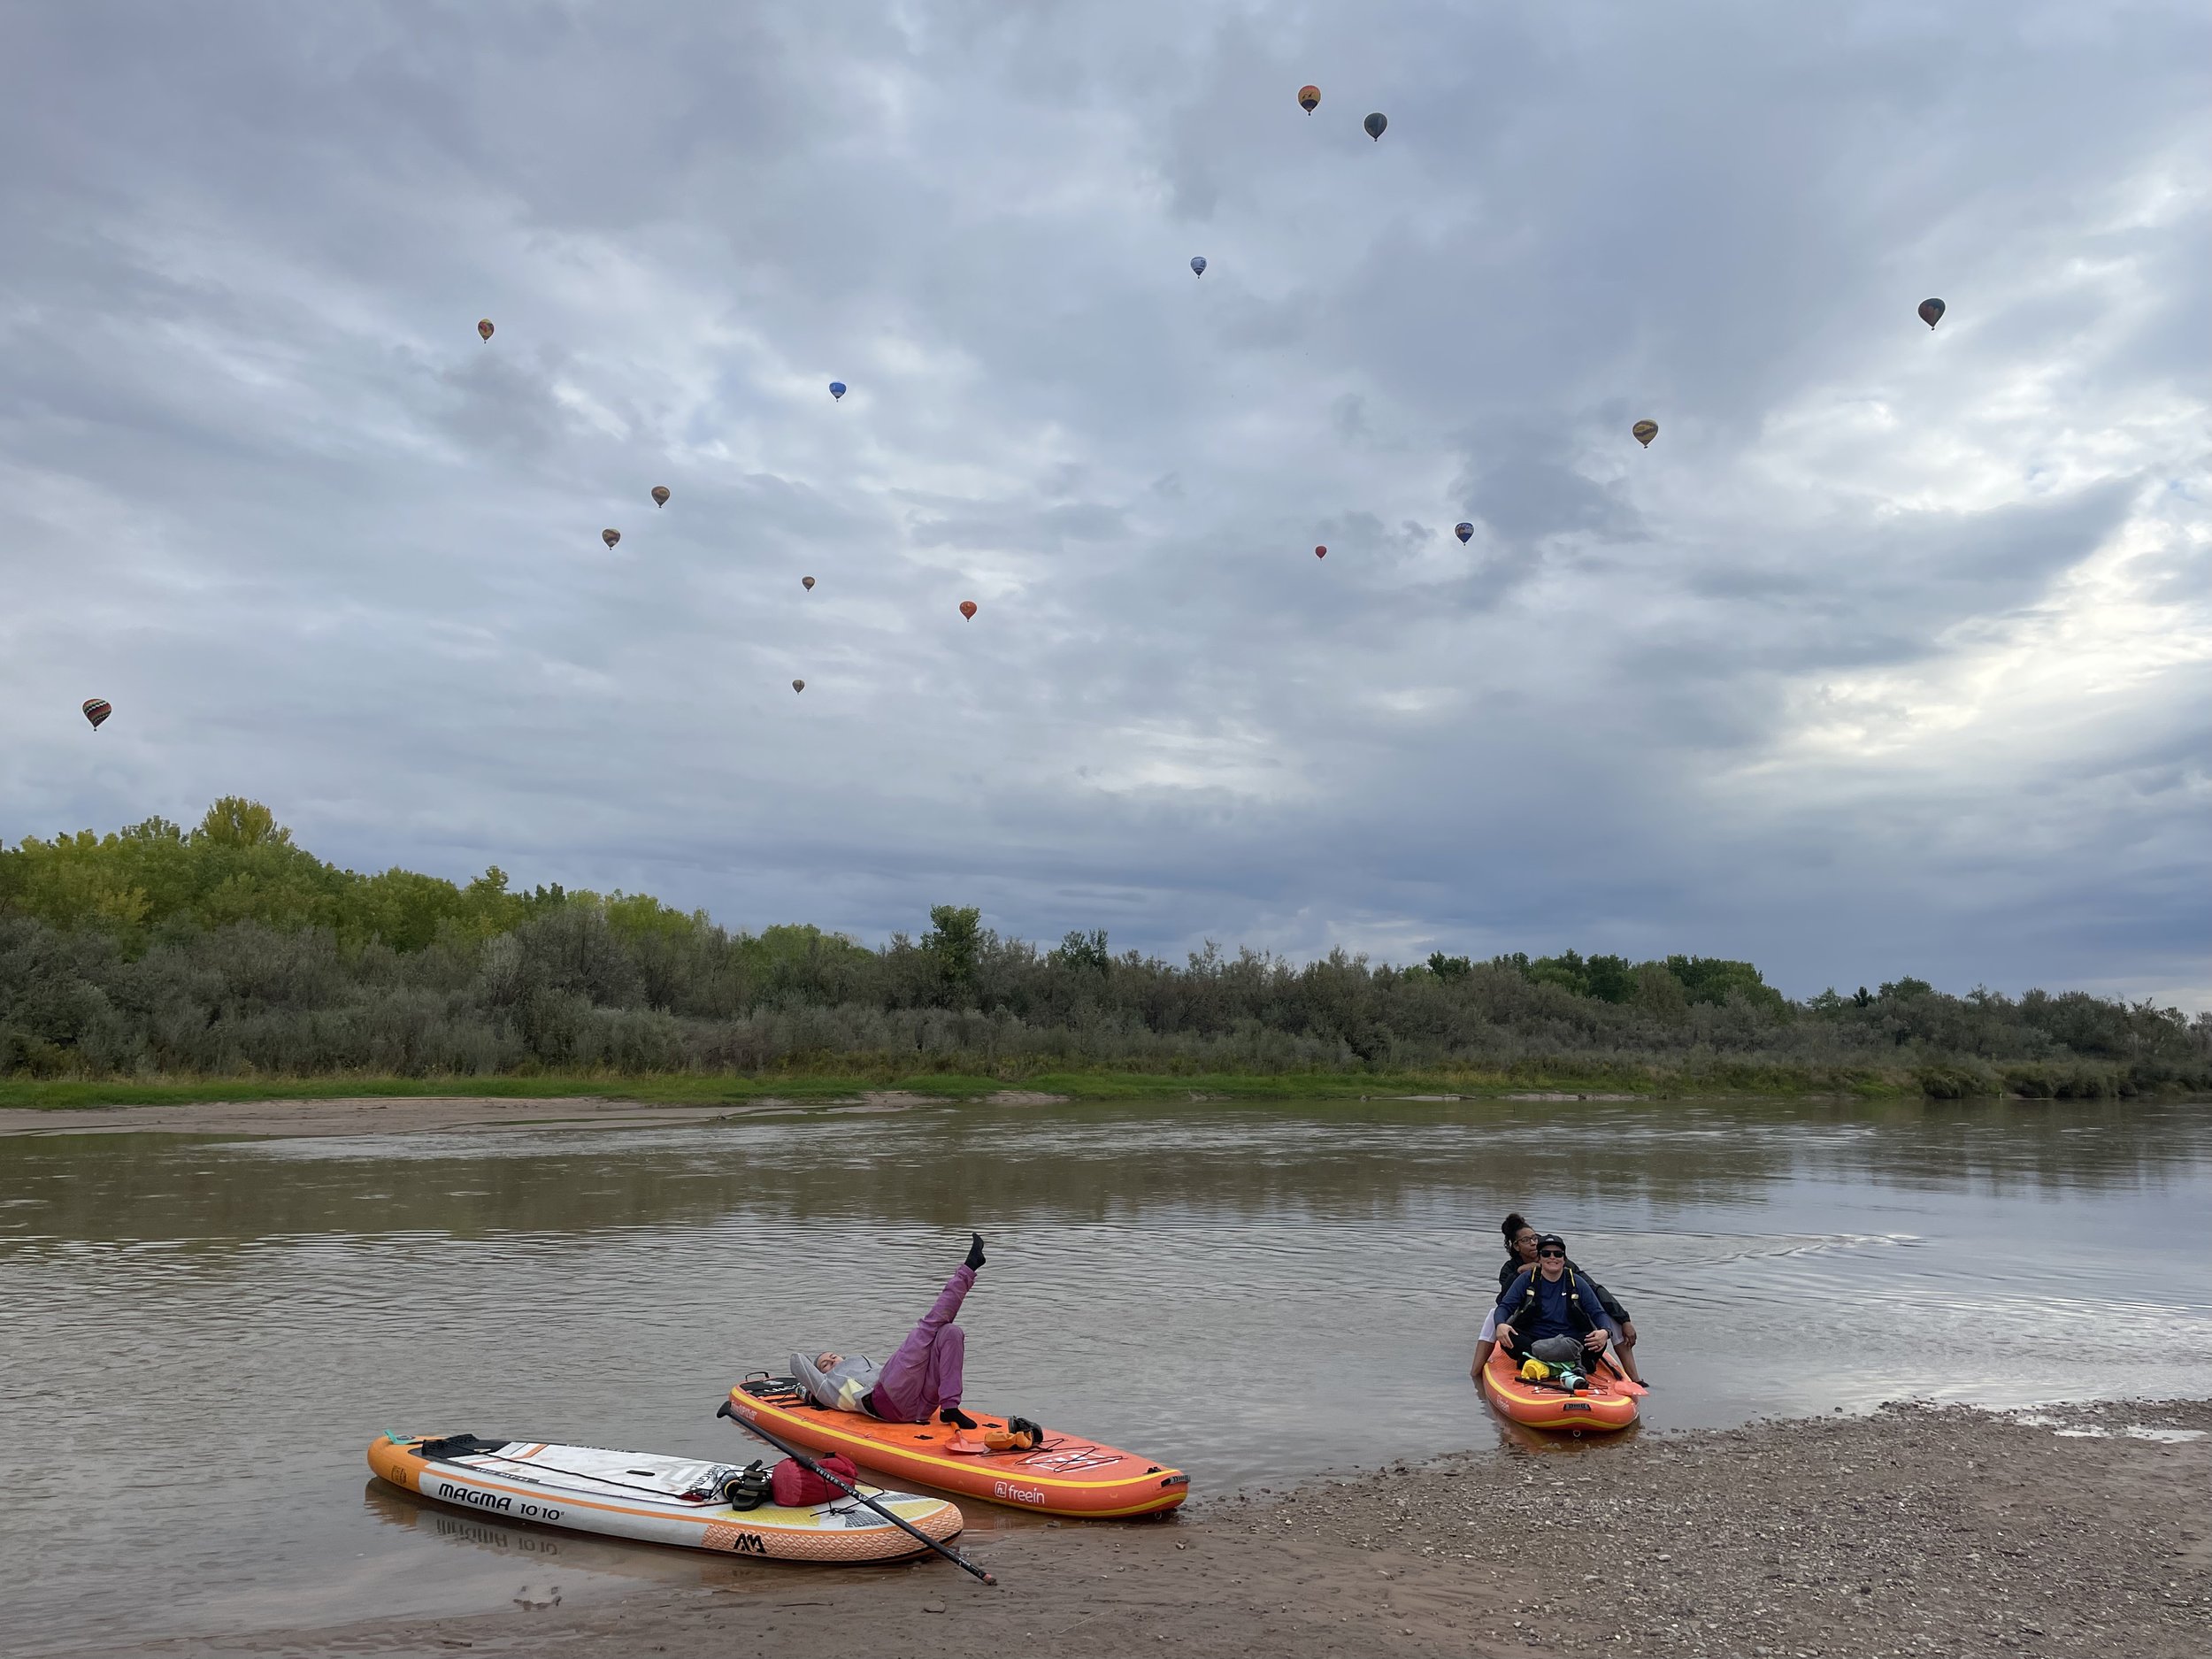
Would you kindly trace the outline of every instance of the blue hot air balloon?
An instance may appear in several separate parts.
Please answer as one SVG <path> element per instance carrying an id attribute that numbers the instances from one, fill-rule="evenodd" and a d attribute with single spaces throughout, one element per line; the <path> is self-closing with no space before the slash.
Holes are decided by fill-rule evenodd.
<path id="1" fill-rule="evenodd" d="M 1190 261 L 1190 266 L 1195 276 L 1202 277 L 1209 263 L 1203 256 L 1195 256 Z"/>
<path id="2" fill-rule="evenodd" d="M 828 388 L 833 400 L 841 400 L 849 389 L 844 382 L 833 380 Z"/>
<path id="3" fill-rule="evenodd" d="M 1463 521 L 1455 526 L 1455 533 L 1463 545 L 1470 541 L 1475 528 L 1471 522 Z"/>

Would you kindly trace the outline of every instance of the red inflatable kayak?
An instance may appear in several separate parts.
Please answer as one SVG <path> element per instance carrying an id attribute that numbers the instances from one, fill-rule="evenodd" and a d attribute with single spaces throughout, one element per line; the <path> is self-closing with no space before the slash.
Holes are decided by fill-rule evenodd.
<path id="1" fill-rule="evenodd" d="M 1618 1431 L 1635 1424 L 1639 1416 L 1638 1399 L 1646 1390 L 1614 1371 L 1609 1363 L 1601 1367 L 1601 1375 L 1592 1379 L 1587 1390 L 1570 1394 L 1558 1388 L 1523 1379 L 1514 1361 L 1501 1346 L 1493 1351 L 1482 1371 L 1483 1391 L 1494 1407 L 1512 1420 L 1536 1428 L 1589 1432 Z"/>
<path id="2" fill-rule="evenodd" d="M 1005 1417 L 970 1409 L 979 1428 L 972 1433 L 940 1424 L 902 1424 L 812 1406 L 790 1379 L 755 1379 L 732 1388 L 726 1412 L 811 1454 L 842 1453 L 864 1470 L 974 1498 L 1049 1515 L 1094 1518 L 1126 1518 L 1163 1514 L 1182 1504 L 1188 1492 L 1188 1475 L 1148 1458 L 1048 1428 L 1041 1445 L 1031 1450 L 988 1451 L 981 1448 L 981 1435 L 1007 1426 Z"/>

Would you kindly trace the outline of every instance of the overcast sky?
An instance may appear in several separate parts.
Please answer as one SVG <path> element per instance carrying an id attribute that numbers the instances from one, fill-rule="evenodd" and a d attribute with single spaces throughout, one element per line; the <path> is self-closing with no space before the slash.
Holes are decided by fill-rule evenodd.
<path id="1" fill-rule="evenodd" d="M 1915 973 L 1950 988 L 2080 986 L 2212 1007 L 2212 24 L 2202 2 L 1839 5 L 1039 4 L 121 5 L 79 0 L 0 14 L 0 838 L 198 814 L 227 792 L 265 800 L 309 849 L 342 864 L 649 891 L 736 926 L 807 919 L 876 941 L 952 901 L 1024 937 L 1104 926 L 1118 947 L 1592 951 L 1749 956 L 1793 995 Z"/>

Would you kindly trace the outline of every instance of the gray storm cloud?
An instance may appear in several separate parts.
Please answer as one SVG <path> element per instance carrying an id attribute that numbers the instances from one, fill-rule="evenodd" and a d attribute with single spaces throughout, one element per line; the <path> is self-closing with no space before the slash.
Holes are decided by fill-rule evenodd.
<path id="1" fill-rule="evenodd" d="M 876 938 L 956 899 L 1031 937 L 1102 924 L 1122 946 L 1693 951 L 1753 957 L 1793 993 L 1916 972 L 1953 987 L 2075 983 L 2212 1004 L 2212 22 L 2198 6 L 1946 8 L 1345 9 L 667 8 L 421 7 L 16 8 L 0 28 L 0 835 L 194 815 L 219 793 L 257 795 L 326 857 L 650 891 L 737 926 L 807 918 Z M 95 694 L 118 710 L 96 738 L 75 713 Z"/>

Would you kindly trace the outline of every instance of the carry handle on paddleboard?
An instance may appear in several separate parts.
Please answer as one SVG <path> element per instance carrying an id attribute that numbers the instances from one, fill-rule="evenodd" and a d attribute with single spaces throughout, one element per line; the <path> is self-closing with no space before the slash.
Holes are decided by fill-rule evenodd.
<path id="1" fill-rule="evenodd" d="M 795 1461 L 802 1468 L 823 1479 L 985 1584 L 993 1586 L 997 1582 L 994 1575 L 923 1532 L 859 1491 L 803 1452 L 784 1441 L 756 1423 L 748 1421 L 733 1409 L 731 1401 L 724 1399 L 717 1412 Z"/>

